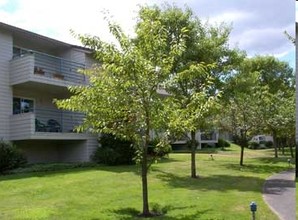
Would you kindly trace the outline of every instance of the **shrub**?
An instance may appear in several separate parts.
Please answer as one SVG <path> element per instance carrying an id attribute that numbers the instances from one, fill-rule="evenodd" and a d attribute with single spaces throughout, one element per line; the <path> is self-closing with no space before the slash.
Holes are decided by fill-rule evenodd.
<path id="1" fill-rule="evenodd" d="M 151 141 L 150 142 L 148 147 L 148 151 L 147 153 L 149 156 L 158 157 L 160 158 L 166 156 L 171 152 L 172 148 L 170 144 L 170 143 L 167 142 L 167 140 L 161 140 L 157 138 Z"/>
<path id="2" fill-rule="evenodd" d="M 252 141 L 248 143 L 248 148 L 251 149 L 258 149 L 260 146 L 260 144 L 256 142 Z"/>
<path id="3" fill-rule="evenodd" d="M 273 146 L 273 142 L 271 141 L 267 141 L 265 144 L 266 148 L 272 148 Z"/>
<path id="4" fill-rule="evenodd" d="M 219 138 L 217 144 L 216 142 L 216 147 L 219 148 L 225 149 L 223 148 L 227 147 L 230 147 L 230 143 L 227 141 L 223 139 Z"/>
<path id="5" fill-rule="evenodd" d="M 23 166 L 27 163 L 27 161 L 25 157 L 12 143 L 1 140 L 0 141 L 0 173 L 4 173 L 10 170 Z"/>
<path id="6" fill-rule="evenodd" d="M 92 160 L 97 163 L 100 163 L 110 165 L 118 165 L 133 164 L 135 155 L 134 150 L 132 146 L 132 142 L 120 139 L 111 134 L 103 134 L 100 139 L 99 141 L 101 145 L 97 148 L 95 152 L 92 156 Z"/>
<path id="7" fill-rule="evenodd" d="M 33 164 L 29 164 L 24 167 L 18 168 L 8 172 L 11 174 L 27 173 L 38 172 L 48 172 L 64 170 L 70 169 L 85 168 L 97 167 L 97 164 L 90 162 L 80 162 L 76 163 L 47 163 Z"/>

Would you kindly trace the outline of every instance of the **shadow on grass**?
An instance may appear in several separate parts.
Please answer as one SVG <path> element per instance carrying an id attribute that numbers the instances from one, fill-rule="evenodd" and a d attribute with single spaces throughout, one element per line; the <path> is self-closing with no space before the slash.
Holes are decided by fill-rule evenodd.
<path id="1" fill-rule="evenodd" d="M 232 151 L 230 150 L 223 150 L 220 148 L 204 148 L 202 149 L 196 150 L 196 153 L 199 154 L 216 154 L 220 152 L 221 151 Z M 176 154 L 183 153 L 187 154 L 191 154 L 191 150 L 189 149 L 184 149 L 182 150 L 173 150 L 172 153 Z"/>
<path id="2" fill-rule="evenodd" d="M 254 158 L 257 160 L 263 163 L 272 164 L 283 163 L 283 162 L 288 165 L 288 159 L 291 159 L 292 164 L 295 160 L 295 159 L 290 157 L 282 156 L 283 157 L 273 158 L 275 157 L 270 158 L 268 157 L 264 157 Z"/>
<path id="3" fill-rule="evenodd" d="M 72 164 L 57 164 L 34 164 L 27 167 L 14 170 L 10 173 L 4 175 L 0 175 L 0 181 L 28 178 L 35 177 L 45 177 L 61 175 L 66 174 L 70 174 L 87 172 L 92 171 L 102 171 L 118 173 L 124 173 L 129 172 L 134 173 L 139 176 L 140 172 L 140 165 L 123 165 L 113 166 L 93 164 L 88 165 Z M 158 159 L 158 163 L 165 163 L 178 162 L 180 161 L 175 159 L 169 158 L 163 158 L 159 160 Z"/>
<path id="4" fill-rule="evenodd" d="M 199 210 L 194 213 L 190 214 L 189 214 L 184 211 L 183 210 L 191 208 L 195 208 L 192 206 L 166 206 L 165 208 L 168 212 L 163 214 L 162 215 L 149 218 L 145 218 L 139 217 L 140 212 L 141 211 L 134 208 L 130 208 L 130 207 L 113 210 L 109 210 L 109 212 L 110 212 L 117 216 L 117 219 L 122 220 L 141 219 L 154 219 L 173 220 L 183 220 L 198 219 L 204 215 L 205 214 L 211 211 L 211 209 L 203 210 Z M 178 215 L 174 217 L 169 215 L 169 212 L 174 211 L 176 210 L 180 210 L 182 214 L 176 214 Z"/>
<path id="5" fill-rule="evenodd" d="M 236 171 L 248 172 L 252 173 L 261 174 L 265 174 L 269 175 L 273 173 L 278 173 L 288 168 L 288 166 L 273 166 L 269 164 L 246 164 L 243 166 L 241 166 L 237 164 L 225 164 L 227 165 L 222 165 L 226 167 L 225 168 Z"/>
<path id="6" fill-rule="evenodd" d="M 67 174 L 71 174 L 87 172 L 94 171 L 103 171 L 119 173 L 130 172 L 134 173 L 138 176 L 139 172 L 138 166 L 134 165 L 118 166 L 113 166 L 97 165 L 89 167 L 63 167 L 63 163 L 62 165 L 55 168 L 47 168 L 48 164 L 43 167 L 40 165 L 41 167 L 34 169 L 29 168 L 23 171 L 21 170 L 15 172 L 17 173 L 13 173 L 4 175 L 0 175 L 0 181 L 19 179 L 37 177 L 45 177 L 62 175 Z"/>
<path id="7" fill-rule="evenodd" d="M 237 175 L 219 175 L 205 176 L 197 178 L 191 178 L 188 176 L 180 176 L 160 170 L 156 169 L 154 170 L 159 174 L 155 175 L 171 187 L 176 188 L 187 188 L 191 190 L 209 191 L 210 190 L 219 191 L 223 192 L 231 190 L 236 190 L 244 192 L 260 192 L 261 188 L 264 183 L 264 179 L 262 178 L 250 176 L 241 175 L 235 176 Z"/>

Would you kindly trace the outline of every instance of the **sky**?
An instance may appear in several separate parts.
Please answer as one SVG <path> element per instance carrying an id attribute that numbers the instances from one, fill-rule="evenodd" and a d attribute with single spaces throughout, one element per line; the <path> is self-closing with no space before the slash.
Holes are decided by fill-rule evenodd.
<path id="1" fill-rule="evenodd" d="M 199 17 L 202 21 L 207 21 L 217 26 L 223 22 L 232 26 L 229 44 L 231 48 L 236 47 L 247 52 L 248 57 L 259 55 L 273 55 L 281 60 L 286 61 L 295 69 L 295 47 L 287 38 L 284 33 L 286 30 L 291 36 L 295 36 L 295 20 L 298 21 L 297 16 L 298 7 L 294 0 L 187 0 L 182 1 L 174 0 L 168 0 L 167 2 L 182 8 L 189 7 L 193 10 L 194 14 Z M 75 0 L 0 0 L 0 21 L 15 26 L 46 36 L 73 44 L 79 44 L 78 40 L 71 35 L 70 30 L 74 30 L 77 33 L 95 35 L 106 41 L 112 41 L 104 17 L 104 12 L 108 11 L 113 20 L 120 24 L 124 31 L 132 37 L 134 33 L 134 26 L 136 22 L 137 13 L 140 5 L 164 4 L 164 1 L 152 0 Z"/>

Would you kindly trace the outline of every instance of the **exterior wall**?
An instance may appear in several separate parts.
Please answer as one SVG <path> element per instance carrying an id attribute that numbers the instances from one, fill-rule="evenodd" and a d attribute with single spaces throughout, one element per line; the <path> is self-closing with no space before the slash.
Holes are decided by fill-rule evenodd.
<path id="1" fill-rule="evenodd" d="M 11 72 L 10 79 L 10 84 L 16 84 L 24 82 L 30 78 L 30 74 L 34 73 L 33 72 L 34 66 L 34 57 L 33 55 L 29 55 L 21 59 L 19 58 L 17 58 L 15 59 L 10 62 L 10 74 Z"/>
<path id="2" fill-rule="evenodd" d="M 71 60 L 75 62 L 81 63 L 85 63 L 85 53 L 82 51 L 78 49 L 73 48 L 73 49 L 68 50 L 63 52 L 61 55 L 62 58 Z"/>
<path id="3" fill-rule="evenodd" d="M 87 140 L 75 141 L 71 141 L 59 140 L 61 141 L 53 140 L 32 140 L 16 141 L 15 143 L 22 151 L 26 156 L 29 163 L 45 163 L 49 162 L 53 163 L 53 162 L 57 163 L 62 162 L 66 163 L 67 162 L 86 162 L 90 160 L 90 156 L 89 154 L 94 152 L 89 152 L 87 146 L 90 145 L 90 146 L 94 144 L 94 138 Z"/>
<path id="4" fill-rule="evenodd" d="M 87 156 L 87 150 L 86 141 L 80 141 L 72 142 L 74 141 L 70 141 L 68 142 L 64 142 L 60 144 L 62 145 L 59 149 L 59 160 L 62 162 L 84 162 L 89 161 L 89 158 Z"/>
<path id="5" fill-rule="evenodd" d="M 94 135 L 84 134 L 78 134 L 68 131 L 64 134 L 57 134 L 51 133 L 49 136 L 40 134 L 34 130 L 35 126 L 35 117 L 39 117 L 38 112 L 15 115 L 12 114 L 13 103 L 13 97 L 29 98 L 34 100 L 35 109 L 58 110 L 53 101 L 54 98 L 66 98 L 70 95 L 66 88 L 72 82 L 66 73 L 65 82 L 50 78 L 50 79 L 34 74 L 34 65 L 40 65 L 36 55 L 30 54 L 12 60 L 14 46 L 30 49 L 61 57 L 77 63 L 84 63 L 87 67 L 91 67 L 91 59 L 87 58 L 86 51 L 81 48 L 59 42 L 49 41 L 32 33 L 32 38 L 28 33 L 24 37 L 22 31 L 15 28 L 13 36 L 11 30 L 4 27 L 0 26 L 0 139 L 9 140 L 13 140 L 17 147 L 23 150 L 27 157 L 29 163 L 52 162 L 81 162 L 90 160 L 90 156 L 97 147 L 97 139 Z M 76 64 L 68 66 L 66 59 L 64 68 L 75 68 Z M 75 84 L 87 82 L 84 80 L 78 81 L 74 81 Z M 51 56 L 45 55 L 44 62 L 46 58 L 51 59 Z M 76 113 L 69 118 L 77 118 Z M 51 71 L 56 65 L 50 65 Z M 33 36 L 37 38 L 33 42 L 32 40 Z M 72 69 L 69 74 L 73 74 Z M 50 117 L 54 119 L 52 115 Z"/>
<path id="6" fill-rule="evenodd" d="M 13 140 L 24 139 L 24 137 L 28 137 L 36 131 L 33 130 L 34 126 L 34 114 L 30 112 L 30 113 L 14 115 L 13 114 L 10 118 L 10 139 Z"/>
<path id="7" fill-rule="evenodd" d="M 9 61 L 11 60 L 12 56 L 12 38 L 9 34 L 4 32 L 0 30 L 0 140 L 2 137 L 5 141 L 9 139 L 9 132 L 10 116 L 12 113 L 12 89 L 11 89 L 9 81 L 10 81 L 9 76 Z"/>
<path id="8" fill-rule="evenodd" d="M 87 144 L 86 142 L 87 148 L 87 158 L 85 159 L 90 160 L 90 158 L 95 151 L 99 144 L 98 141 L 98 136 L 92 135 L 90 134 L 89 138 L 87 140 Z"/>
<path id="9" fill-rule="evenodd" d="M 298 153 L 297 145 L 298 147 L 298 72 L 297 74 L 298 70 L 298 44 L 297 40 L 298 32 L 297 22 L 296 24 L 296 150 Z M 296 159 L 297 161 L 297 157 L 296 155 Z"/>
<path id="10" fill-rule="evenodd" d="M 18 148 L 20 148 L 25 155 L 29 163 L 35 163 L 60 162 L 59 159 L 58 150 L 57 152 L 58 147 L 57 143 L 55 141 L 43 140 L 28 140 L 24 141 L 16 141 L 15 143 Z"/>

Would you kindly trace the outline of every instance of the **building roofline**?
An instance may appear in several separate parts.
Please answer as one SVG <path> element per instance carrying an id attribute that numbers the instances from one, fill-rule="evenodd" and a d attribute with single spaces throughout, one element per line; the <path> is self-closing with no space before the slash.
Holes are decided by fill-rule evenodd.
<path id="1" fill-rule="evenodd" d="M 82 46 L 70 44 L 65 42 L 54 39 L 49 37 L 32 32 L 18 27 L 7 24 L 6 23 L 0 22 L 0 29 L 4 29 L 10 32 L 23 35 L 28 35 L 34 38 L 37 38 L 51 43 L 54 44 L 62 46 L 77 48 L 83 50 L 85 50 L 86 52 L 90 52 L 92 51 L 88 48 Z"/>

